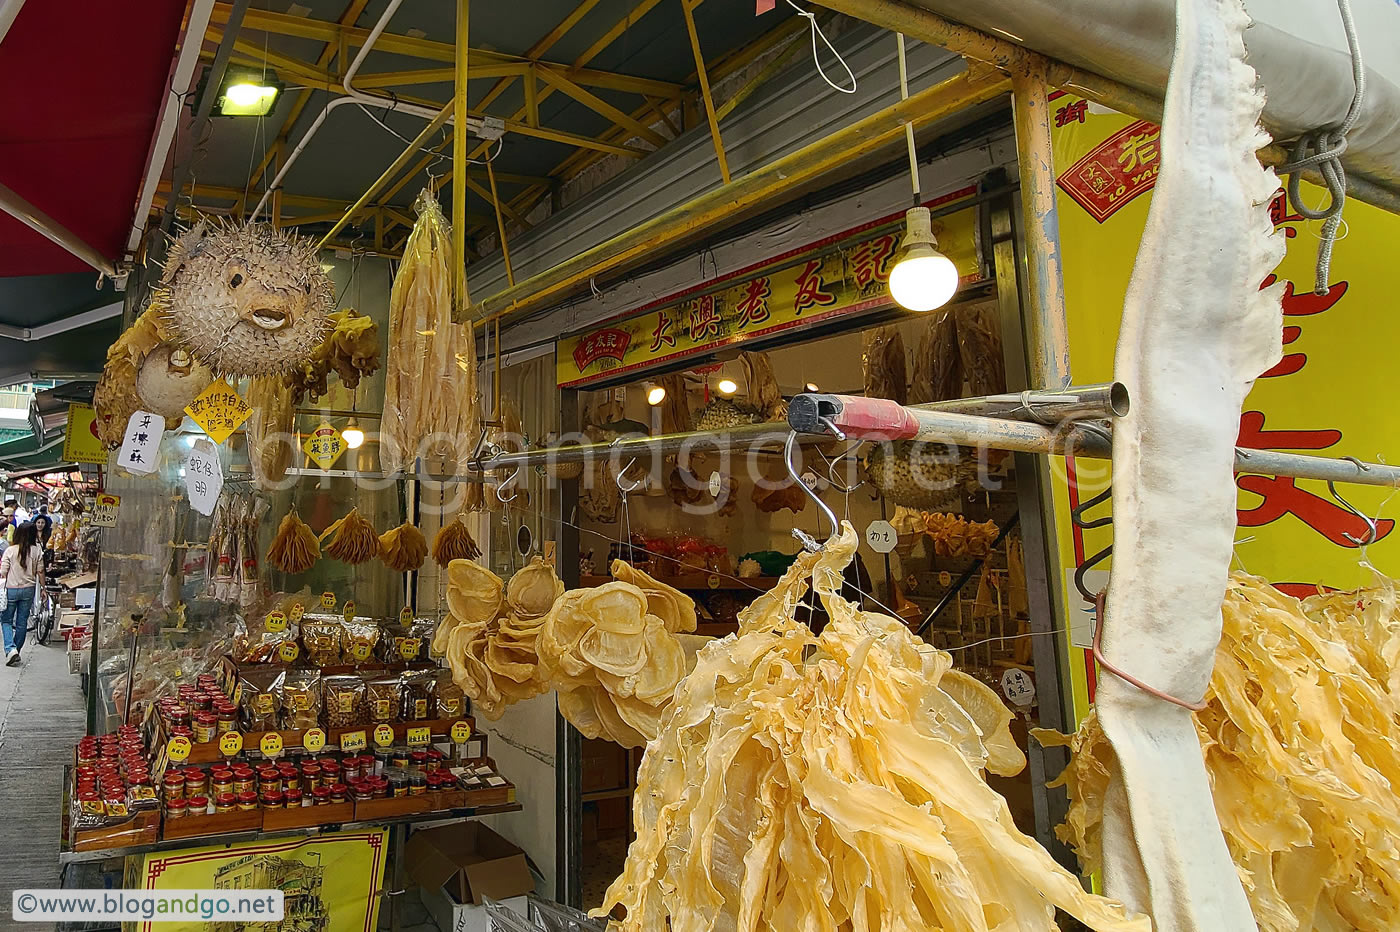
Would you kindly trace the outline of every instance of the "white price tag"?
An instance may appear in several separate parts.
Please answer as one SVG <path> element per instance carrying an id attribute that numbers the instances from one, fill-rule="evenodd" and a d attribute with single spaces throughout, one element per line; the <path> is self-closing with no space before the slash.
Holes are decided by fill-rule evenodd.
<path id="1" fill-rule="evenodd" d="M 185 477 L 188 496 L 192 507 L 202 515 L 211 515 L 219 498 L 224 480 L 218 450 L 209 440 L 202 438 L 195 442 L 185 466 Z"/>
<path id="2" fill-rule="evenodd" d="M 1018 668 L 1011 668 L 1004 671 L 1001 680 L 1002 691 L 1008 700 L 1013 704 L 1020 707 L 1030 706 L 1035 701 L 1035 691 L 1033 679 L 1026 671 Z"/>
<path id="3" fill-rule="evenodd" d="M 801 475 L 800 479 L 803 484 L 808 490 L 815 491 L 820 481 L 819 477 L 813 471 L 806 471 Z"/>
<path id="4" fill-rule="evenodd" d="M 106 493 L 98 493 L 95 498 L 92 520 L 92 526 L 100 528 L 111 528 L 116 527 L 118 512 L 120 505 L 120 496 L 113 495 Z"/>
<path id="5" fill-rule="evenodd" d="M 712 497 L 718 497 L 723 488 L 723 476 L 717 471 L 711 474 L 708 481 L 708 491 Z"/>
<path id="6" fill-rule="evenodd" d="M 869 547 L 876 552 L 883 554 L 893 552 L 897 541 L 897 534 L 892 524 L 884 520 L 877 520 L 870 523 L 865 532 L 865 538 Z"/>
<path id="7" fill-rule="evenodd" d="M 165 418 L 160 415 L 138 410 L 129 417 L 117 464 L 133 473 L 146 474 L 153 472 L 158 464 L 158 450 L 165 427 Z"/>

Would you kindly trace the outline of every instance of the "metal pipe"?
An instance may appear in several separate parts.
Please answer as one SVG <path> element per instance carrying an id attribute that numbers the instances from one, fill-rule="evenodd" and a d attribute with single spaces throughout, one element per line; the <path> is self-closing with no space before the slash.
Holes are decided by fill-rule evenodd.
<path id="1" fill-rule="evenodd" d="M 454 275 L 454 309 L 465 308 L 469 300 L 465 258 L 468 190 L 467 184 L 468 138 L 466 132 L 453 132 L 453 189 L 452 224 Z M 454 119 L 457 126 L 464 127 L 467 113 L 468 81 L 469 0 L 457 0 L 456 9 L 454 94 L 452 104 Z"/>
<path id="2" fill-rule="evenodd" d="M 41 340 L 100 321 L 120 316 L 124 309 L 124 302 L 119 301 L 87 311 L 78 313 L 54 322 L 33 327 L 18 327 L 0 323 L 0 338 L 10 339 L 27 342 Z"/>
<path id="3" fill-rule="evenodd" d="M 1006 77 L 988 70 L 966 71 L 852 124 L 744 176 L 701 195 L 627 231 L 473 305 L 471 316 L 508 318 L 563 298 L 568 291 L 602 274 L 619 270 L 697 235 L 733 222 L 736 215 L 780 198 L 796 196 L 805 185 L 842 166 L 876 153 L 903 137 L 905 121 L 931 122 L 1004 94 L 1011 87 Z"/>
<path id="4" fill-rule="evenodd" d="M 504 265 L 509 285 L 513 286 L 515 282 L 506 234 L 505 223 L 491 161 L 487 160 L 486 164 L 489 186 L 496 217 Z"/>
<path id="5" fill-rule="evenodd" d="M 54 243 L 108 277 L 116 276 L 113 263 L 88 244 L 5 185 L 0 184 L 0 208 Z"/>
<path id="6" fill-rule="evenodd" d="M 0 0 L 0 42 L 2 42 L 13 24 L 26 0 Z"/>
<path id="7" fill-rule="evenodd" d="M 1063 388 L 1071 381 L 1068 329 L 1059 245 L 1057 197 L 1045 69 L 1039 62 L 1027 69 L 1012 72 L 1013 119 L 1017 146 L 1023 224 L 1025 233 L 1028 295 L 1026 305 L 1025 335 L 1030 384 Z"/>
<path id="8" fill-rule="evenodd" d="M 1028 421 L 1053 425 L 1064 421 L 1126 416 L 1131 406 L 1127 387 L 1121 381 L 1101 384 L 1068 388 L 1058 391 L 1032 391 L 944 401 L 915 406 L 921 410 Z"/>
<path id="9" fill-rule="evenodd" d="M 681 6 L 696 66 L 697 76 L 709 128 L 723 183 L 727 186 L 731 181 L 731 176 L 718 123 L 718 119 L 709 83 L 704 56 L 699 41 L 698 33 L 693 15 L 693 0 L 681 0 Z"/>

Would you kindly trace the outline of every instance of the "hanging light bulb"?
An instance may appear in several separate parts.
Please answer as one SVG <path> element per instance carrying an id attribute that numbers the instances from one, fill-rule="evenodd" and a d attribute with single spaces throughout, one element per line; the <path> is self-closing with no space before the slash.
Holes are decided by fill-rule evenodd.
<path id="1" fill-rule="evenodd" d="M 347 448 L 354 450 L 359 448 L 363 445 L 365 438 L 365 434 L 359 427 L 356 418 L 351 417 L 348 422 L 346 427 L 342 432 L 342 437 L 346 444 Z"/>
<path id="2" fill-rule="evenodd" d="M 820 390 L 817 384 L 813 382 L 807 382 L 805 385 L 805 391 L 811 393 L 816 393 L 820 391 Z"/>
<path id="3" fill-rule="evenodd" d="M 646 396 L 647 404 L 653 407 L 659 406 L 665 399 L 667 395 L 665 387 L 658 385 L 652 385 L 648 390 Z"/>
<path id="4" fill-rule="evenodd" d="M 727 378 L 722 378 L 717 382 L 716 387 L 717 392 L 723 396 L 729 396 L 735 394 L 738 388 L 737 384 L 734 380 Z"/>
<path id="5" fill-rule="evenodd" d="M 958 272 L 952 261 L 936 248 L 936 242 L 931 229 L 931 217 L 928 208 L 920 206 L 909 209 L 906 214 L 906 233 L 900 253 L 890 274 L 889 283 L 892 298 L 902 307 L 914 311 L 930 311 L 947 303 L 955 293 L 958 285 Z"/>

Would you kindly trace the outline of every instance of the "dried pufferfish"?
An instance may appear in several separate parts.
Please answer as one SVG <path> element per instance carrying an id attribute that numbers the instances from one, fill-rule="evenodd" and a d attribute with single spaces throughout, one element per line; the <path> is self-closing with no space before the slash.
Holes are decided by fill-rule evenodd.
<path id="1" fill-rule="evenodd" d="M 778 585 L 741 614 L 741 631 L 702 649 L 695 668 L 681 683 L 640 768 L 633 809 L 637 838 L 597 917 L 624 905 L 627 917 L 609 927 L 624 932 L 783 929 L 1054 930 L 1057 906 L 1100 932 L 1149 932 L 1150 922 L 1082 889 L 1078 880 L 1015 827 L 1005 800 L 985 783 L 982 771 L 1011 774 L 1025 764 L 1006 727 L 1011 715 L 988 687 L 951 669 L 951 657 L 914 639 L 902 622 L 860 610 L 837 595 L 858 539 L 848 522 L 821 554 L 803 554 Z M 832 620 L 819 637 L 793 619 L 809 574 Z"/>
<path id="2" fill-rule="evenodd" d="M 544 693 L 549 687 L 539 674 L 536 644 L 547 614 L 565 589 L 551 566 L 537 556 L 528 565 L 513 575 L 508 585 L 488 569 L 468 560 L 455 561 L 448 566 L 448 592 L 449 616 L 439 626 L 433 649 L 442 649 L 453 672 L 454 681 L 474 703 L 474 709 L 490 720 L 497 720 L 509 705 Z"/>
<path id="3" fill-rule="evenodd" d="M 1260 931 L 1341 930 L 1379 932 L 1400 927 L 1400 863 L 1393 843 L 1400 833 L 1400 693 L 1400 593 L 1394 580 L 1379 578 L 1370 589 L 1316 595 L 1300 602 L 1256 577 L 1236 573 L 1223 603 L 1223 629 L 1204 711 L 1194 717 L 1213 792 L 1214 807 Z M 1093 712 L 1071 740 L 1047 730 L 1034 732 L 1044 745 L 1071 744 L 1073 760 L 1055 785 L 1065 785 L 1072 800 L 1066 822 L 1056 833 L 1076 848 L 1087 871 L 1101 867 L 1103 799 L 1116 758 Z"/>
<path id="4" fill-rule="evenodd" d="M 419 569 L 423 564 L 428 551 L 427 541 L 422 531 L 410 522 L 406 522 L 386 532 L 379 537 L 380 557 L 385 564 L 397 572 L 408 572 Z"/>
<path id="5" fill-rule="evenodd" d="M 320 536 L 320 540 L 330 539 L 330 543 L 324 548 L 327 555 L 352 565 L 357 565 L 366 562 L 379 554 L 380 543 L 378 534 L 371 522 L 360 514 L 357 508 L 352 508 L 351 512 L 330 525 Z"/>
<path id="6" fill-rule="evenodd" d="M 319 540 L 313 530 L 299 518 L 293 509 L 282 519 L 277 533 L 268 551 L 268 561 L 285 573 L 294 574 L 307 571 L 316 563 L 320 556 Z"/>
<path id="7" fill-rule="evenodd" d="M 595 588 L 569 591 L 553 606 L 536 646 L 542 678 L 558 690 L 559 712 L 588 738 L 605 738 L 626 747 L 640 747 L 656 736 L 679 682 L 694 665 L 697 651 L 711 639 L 690 634 L 696 627 L 695 603 L 690 597 L 619 559 L 610 566 L 614 581 Z"/>
<path id="8" fill-rule="evenodd" d="M 180 344 L 216 373 L 255 376 L 286 373 L 305 362 L 329 330 L 328 315 L 335 301 L 332 282 L 322 270 L 314 241 L 261 224 L 243 225 L 200 223 L 173 242 L 155 299 L 165 310 L 164 321 Z"/>

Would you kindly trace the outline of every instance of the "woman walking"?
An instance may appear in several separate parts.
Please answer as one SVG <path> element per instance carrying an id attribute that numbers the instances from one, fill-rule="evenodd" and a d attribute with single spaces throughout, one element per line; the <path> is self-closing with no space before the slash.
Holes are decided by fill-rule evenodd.
<path id="1" fill-rule="evenodd" d="M 33 605 L 36 585 L 43 585 L 43 555 L 38 543 L 38 532 L 33 522 L 27 522 L 15 528 L 13 542 L 0 557 L 0 580 L 3 580 L 4 598 L 0 619 L 7 665 L 18 665 Z"/>

